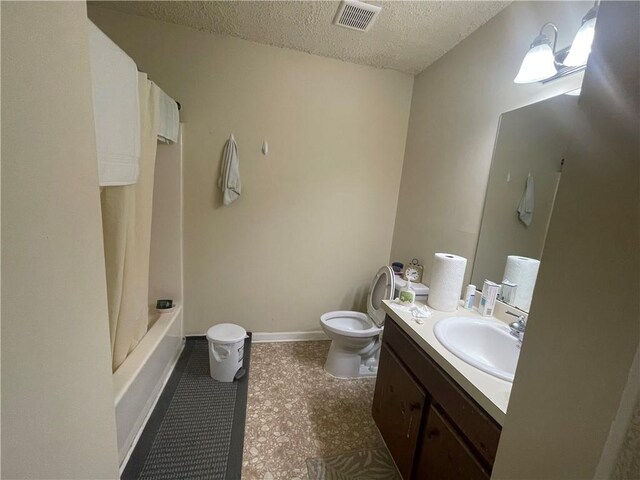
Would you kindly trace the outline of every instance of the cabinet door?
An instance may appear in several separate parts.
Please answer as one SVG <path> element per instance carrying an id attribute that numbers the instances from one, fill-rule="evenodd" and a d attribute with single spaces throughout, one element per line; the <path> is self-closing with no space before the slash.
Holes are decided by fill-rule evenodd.
<path id="1" fill-rule="evenodd" d="M 426 397 L 424 392 L 390 349 L 383 344 L 381 352 L 373 404 L 373 417 L 396 464 L 404 480 L 410 478 L 417 447 L 417 440 Z"/>
<path id="2" fill-rule="evenodd" d="M 414 478 L 422 480 L 488 480 L 490 475 L 470 450 L 465 442 L 438 410 L 432 406 L 429 410 L 422 446 L 419 457 Z"/>

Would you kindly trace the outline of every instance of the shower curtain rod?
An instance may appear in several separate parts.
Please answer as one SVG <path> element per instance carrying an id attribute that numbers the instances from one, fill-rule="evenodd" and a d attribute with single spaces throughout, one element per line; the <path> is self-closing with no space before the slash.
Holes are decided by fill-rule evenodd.
<path id="1" fill-rule="evenodd" d="M 177 105 L 179 112 L 181 109 L 181 103 L 176 100 L 174 100 Z M 136 64 L 138 72 L 143 73 L 147 73 L 142 70 L 141 70 Z M 148 79 L 151 80 L 150 76 L 147 74 Z"/>

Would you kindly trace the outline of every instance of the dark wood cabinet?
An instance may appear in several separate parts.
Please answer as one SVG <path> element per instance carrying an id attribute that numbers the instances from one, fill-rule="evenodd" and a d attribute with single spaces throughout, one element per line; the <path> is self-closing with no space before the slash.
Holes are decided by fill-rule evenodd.
<path id="1" fill-rule="evenodd" d="M 382 381 L 376 382 L 373 405 L 373 416 L 402 476 L 406 478 L 410 478 L 416 452 L 415 450 L 424 409 L 426 396 L 423 390 L 416 382 L 391 350 L 383 345 L 380 357 L 379 368 L 394 374 L 382 376 Z"/>
<path id="2" fill-rule="evenodd" d="M 427 419 L 422 445 L 416 466 L 416 479 L 461 480 L 488 480 L 490 476 L 486 469 L 470 450 L 466 442 L 452 425 L 448 422 L 443 414 L 439 412 L 437 408 L 430 407 Z"/>
<path id="3" fill-rule="evenodd" d="M 501 431 L 501 427 L 430 357 L 399 327 L 391 317 L 387 316 L 383 338 L 373 404 L 373 417 L 404 480 L 459 480 L 482 480 L 490 478 L 492 468 Z"/>

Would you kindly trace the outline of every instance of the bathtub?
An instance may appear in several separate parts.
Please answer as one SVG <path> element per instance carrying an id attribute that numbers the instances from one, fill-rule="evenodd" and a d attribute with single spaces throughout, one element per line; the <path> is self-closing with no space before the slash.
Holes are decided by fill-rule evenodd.
<path id="1" fill-rule="evenodd" d="M 118 451 L 121 468 L 123 468 L 156 403 L 163 388 L 171 374 L 184 345 L 182 318 L 182 306 L 178 305 L 173 312 L 160 314 L 154 310 L 150 311 L 150 316 L 155 315 L 155 322 L 136 347 L 113 374 Z"/>

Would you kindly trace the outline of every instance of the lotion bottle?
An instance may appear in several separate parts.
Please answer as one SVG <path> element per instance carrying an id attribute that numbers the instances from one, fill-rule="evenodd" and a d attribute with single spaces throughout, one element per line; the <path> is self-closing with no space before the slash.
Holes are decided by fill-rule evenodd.
<path id="1" fill-rule="evenodd" d="M 399 295 L 399 302 L 404 305 L 412 305 L 414 302 L 416 293 L 415 292 L 411 285 L 411 281 L 408 279 L 406 285 L 400 290 Z"/>
<path id="2" fill-rule="evenodd" d="M 467 287 L 464 300 L 464 308 L 469 309 L 467 310 L 472 310 L 474 305 L 475 293 L 476 289 L 475 285 L 471 284 L 470 283 Z"/>

